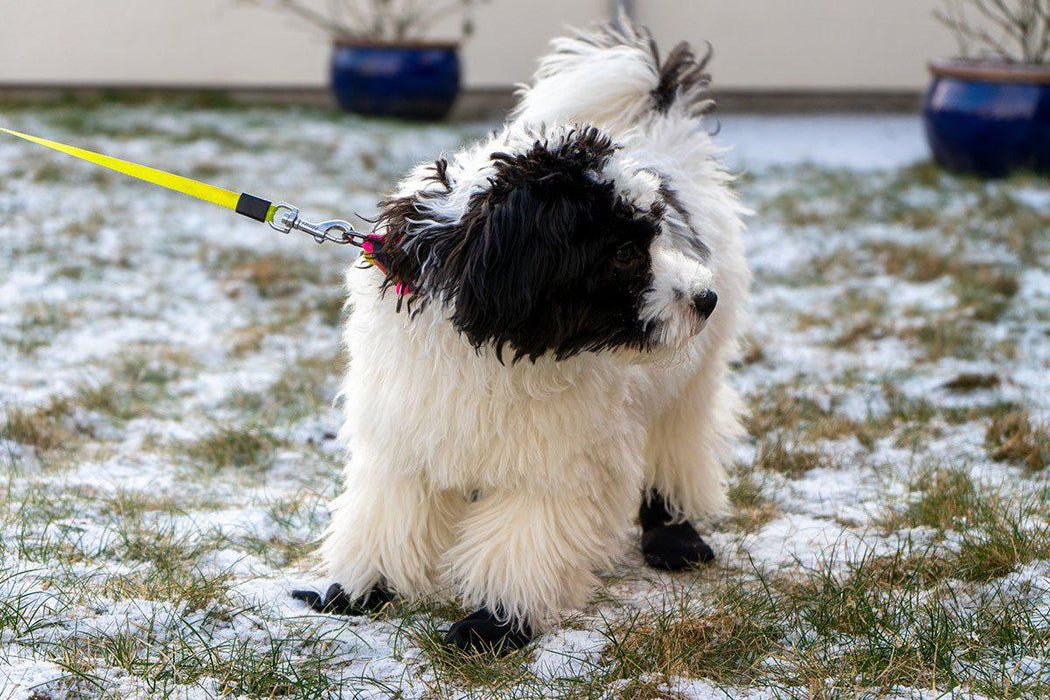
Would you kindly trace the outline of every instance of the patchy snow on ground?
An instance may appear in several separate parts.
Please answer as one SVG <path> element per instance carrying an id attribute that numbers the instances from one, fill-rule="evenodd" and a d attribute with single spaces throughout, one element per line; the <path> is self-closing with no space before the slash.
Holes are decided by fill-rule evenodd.
<path id="1" fill-rule="evenodd" d="M 1050 577 L 1046 465 L 1050 458 L 1050 287 L 1050 186 L 1035 177 L 987 184 L 945 175 L 928 164 L 918 118 L 892 116 L 726 117 L 718 138 L 753 210 L 747 250 L 755 274 L 752 327 L 734 378 L 751 411 L 731 475 L 733 514 L 703 526 L 720 559 L 705 571 L 671 576 L 646 570 L 635 553 L 605 577 L 592 605 L 509 660 L 462 660 L 434 641 L 463 611 L 441 604 L 397 605 L 379 617 L 349 619 L 313 613 L 288 595 L 293 588 L 325 588 L 313 548 L 327 521 L 326 501 L 337 492 L 342 448 L 337 444 L 341 278 L 354 253 L 269 230 L 222 211 L 13 140 L 0 140 L 0 656 L 0 698 L 540 697 L 755 698 L 859 695 L 934 698 L 948 692 L 991 697 L 1025 697 L 1050 692 Z M 4 125 L 299 205 L 315 220 L 375 214 L 375 202 L 408 167 L 480 136 L 490 125 L 407 126 L 299 109 L 220 109 L 147 105 L 8 109 Z"/>
<path id="2" fill-rule="evenodd" d="M 729 115 L 719 120 L 722 128 L 718 135 L 719 140 L 729 146 L 726 162 L 737 169 L 760 169 L 768 166 L 806 164 L 831 168 L 847 168 L 864 171 L 901 167 L 928 159 L 928 151 L 920 119 L 914 116 L 892 115 L 869 116 L 865 115 L 779 116 L 751 115 Z"/>

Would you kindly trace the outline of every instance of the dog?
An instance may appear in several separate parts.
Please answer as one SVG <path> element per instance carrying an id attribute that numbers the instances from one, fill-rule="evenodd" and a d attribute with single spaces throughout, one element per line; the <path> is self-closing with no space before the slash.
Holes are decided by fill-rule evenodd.
<path id="1" fill-rule="evenodd" d="M 334 583 L 326 594 L 297 594 L 320 610 L 350 614 L 373 612 L 397 596 L 409 600 L 448 593 L 476 612 L 453 624 L 443 641 L 467 651 L 517 649 L 587 602 L 599 571 L 619 560 L 640 521 L 643 559 L 653 567 L 675 571 L 709 561 L 715 556 L 691 522 L 722 513 L 727 503 L 724 465 L 739 430 L 740 400 L 727 380 L 748 298 L 749 278 L 742 238 L 746 211 L 734 194 L 705 119 L 712 107 L 704 58 L 682 43 L 662 60 L 649 32 L 623 19 L 555 40 L 507 123 L 490 137 L 449 157 L 416 167 L 381 206 L 373 252 L 350 269 L 345 345 L 351 359 L 343 390 L 346 418 L 340 434 L 348 449 L 344 490 L 334 501 L 320 554 Z"/>

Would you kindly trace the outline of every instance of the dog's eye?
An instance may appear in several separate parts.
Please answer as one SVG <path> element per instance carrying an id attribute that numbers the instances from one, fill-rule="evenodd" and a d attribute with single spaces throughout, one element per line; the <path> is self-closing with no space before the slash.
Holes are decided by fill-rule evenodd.
<path id="1" fill-rule="evenodd" d="M 643 258 L 644 254 L 641 248 L 637 245 L 633 243 L 629 243 L 620 247 L 616 252 L 613 259 L 613 263 L 617 268 L 626 269 L 636 266 Z"/>

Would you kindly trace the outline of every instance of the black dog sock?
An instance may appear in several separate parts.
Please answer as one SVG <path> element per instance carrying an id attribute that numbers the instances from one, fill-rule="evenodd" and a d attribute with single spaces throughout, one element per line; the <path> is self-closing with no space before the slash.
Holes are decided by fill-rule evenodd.
<path id="1" fill-rule="evenodd" d="M 487 608 L 482 608 L 465 618 L 454 623 L 443 638 L 444 643 L 469 653 L 490 652 L 502 656 L 525 646 L 532 638 L 532 631 L 526 623 L 519 628 L 512 620 L 503 621 Z"/>
<path id="2" fill-rule="evenodd" d="M 376 612 L 393 600 L 394 594 L 382 584 L 377 584 L 368 594 L 352 601 L 341 586 L 337 583 L 333 583 L 328 589 L 324 597 L 315 591 L 305 590 L 297 590 L 292 592 L 292 598 L 305 602 L 314 611 L 332 614 L 352 616 L 364 615 Z"/>
<path id="3" fill-rule="evenodd" d="M 657 490 L 650 490 L 643 498 L 639 513 L 639 519 L 643 532 L 672 522 L 673 518 L 669 512 L 665 499 Z"/>
<path id="4" fill-rule="evenodd" d="M 641 506 L 639 517 L 643 532 L 641 540 L 641 549 L 645 560 L 649 566 L 659 569 L 676 571 L 712 561 L 715 557 L 713 550 L 706 544 L 692 525 L 688 522 L 674 523 L 664 497 L 654 490 L 648 493 Z"/>

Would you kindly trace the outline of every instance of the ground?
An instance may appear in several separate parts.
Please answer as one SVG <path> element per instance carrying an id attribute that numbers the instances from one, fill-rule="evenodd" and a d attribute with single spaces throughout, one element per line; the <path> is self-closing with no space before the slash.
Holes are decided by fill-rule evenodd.
<path id="1" fill-rule="evenodd" d="M 1033 177 L 990 183 L 948 176 L 927 163 L 919 123 L 913 117 L 728 117 L 719 138 L 751 208 L 748 252 L 755 275 L 752 325 L 734 378 L 751 412 L 731 473 L 733 514 L 702 528 L 719 555 L 716 566 L 672 576 L 644 569 L 636 553 L 604 578 L 591 606 L 522 652 L 503 660 L 460 658 L 437 645 L 441 630 L 464 611 L 440 605 L 395 606 L 376 618 L 347 619 L 313 613 L 288 595 L 293 588 L 324 588 L 314 548 L 328 518 L 325 503 L 338 489 L 341 457 L 337 441 L 341 275 L 354 252 L 277 233 L 219 210 L 3 137 L 0 155 L 0 698 L 405 697 L 733 698 L 974 695 L 1015 698 L 1050 694 L 1050 508 L 1048 492 L 1050 377 L 1050 185 Z M 234 108 L 227 105 L 100 104 L 0 108 L 0 124 L 297 204 L 316 219 L 374 213 L 377 197 L 410 165 L 475 137 L 491 125 L 405 126 L 307 110 Z"/>

